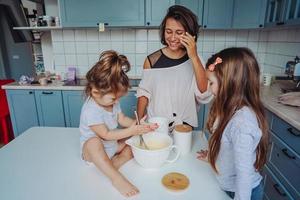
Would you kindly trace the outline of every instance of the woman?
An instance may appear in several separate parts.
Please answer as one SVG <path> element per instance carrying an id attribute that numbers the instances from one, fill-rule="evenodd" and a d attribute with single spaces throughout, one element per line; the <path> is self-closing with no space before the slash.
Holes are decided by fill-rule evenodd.
<path id="1" fill-rule="evenodd" d="M 188 9 L 182 6 L 176 5 L 169 8 L 167 13 L 160 26 L 160 31 L 161 43 L 166 46 L 151 54 L 145 59 L 144 66 L 143 76 L 137 91 L 138 102 L 137 107 L 138 114 L 141 119 L 146 113 L 146 108 L 149 117 L 158 116 L 169 118 L 170 122 L 175 121 L 175 124 L 184 123 L 194 127 L 198 127 L 197 112 L 198 103 L 206 103 L 210 101 L 211 97 L 211 93 L 207 91 L 207 80 L 204 68 L 197 53 L 196 43 L 198 36 L 198 27 L 197 16 Z"/>

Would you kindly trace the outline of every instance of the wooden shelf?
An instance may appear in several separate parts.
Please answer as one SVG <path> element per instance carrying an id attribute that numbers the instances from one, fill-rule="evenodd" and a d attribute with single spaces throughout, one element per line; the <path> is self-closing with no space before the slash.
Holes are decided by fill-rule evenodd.
<path id="1" fill-rule="evenodd" d="M 50 30 L 58 29 L 62 29 L 62 27 L 58 26 L 46 26 L 42 27 L 13 27 L 14 30 L 39 30 L 43 31 Z"/>

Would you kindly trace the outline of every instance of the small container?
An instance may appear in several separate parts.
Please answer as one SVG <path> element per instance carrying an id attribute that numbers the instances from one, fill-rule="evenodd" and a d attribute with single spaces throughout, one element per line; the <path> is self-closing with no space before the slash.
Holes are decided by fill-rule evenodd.
<path id="1" fill-rule="evenodd" d="M 60 26 L 60 21 L 59 17 L 55 17 L 55 26 Z"/>

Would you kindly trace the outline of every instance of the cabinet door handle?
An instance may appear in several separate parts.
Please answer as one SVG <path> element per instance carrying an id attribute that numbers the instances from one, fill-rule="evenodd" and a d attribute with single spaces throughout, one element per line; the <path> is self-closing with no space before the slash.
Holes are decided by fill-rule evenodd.
<path id="1" fill-rule="evenodd" d="M 293 128 L 288 128 L 287 131 L 293 135 L 299 137 L 300 135 L 300 134 L 293 131 Z"/>
<path id="2" fill-rule="evenodd" d="M 33 94 L 33 92 L 31 91 L 29 91 L 29 94 Z"/>
<path id="3" fill-rule="evenodd" d="M 296 159 L 296 157 L 289 154 L 287 149 L 285 147 L 283 150 L 282 148 L 282 152 L 289 158 L 292 159 Z"/>
<path id="4" fill-rule="evenodd" d="M 150 22 L 147 22 L 148 27 L 150 24 Z"/>
<path id="5" fill-rule="evenodd" d="M 274 189 L 278 192 L 280 196 L 286 196 L 286 193 L 281 191 L 280 188 L 280 187 L 277 183 L 273 185 Z"/>
<path id="6" fill-rule="evenodd" d="M 53 92 L 42 92 L 42 94 L 48 95 L 53 94 Z"/>
<path id="7" fill-rule="evenodd" d="M 276 25 L 284 25 L 284 22 L 277 22 Z"/>

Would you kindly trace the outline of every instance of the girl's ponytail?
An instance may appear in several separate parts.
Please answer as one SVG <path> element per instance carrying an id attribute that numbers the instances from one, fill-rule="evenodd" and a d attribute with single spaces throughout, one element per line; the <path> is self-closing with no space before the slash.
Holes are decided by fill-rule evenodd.
<path id="1" fill-rule="evenodd" d="M 112 93 L 116 94 L 120 92 L 127 92 L 130 86 L 129 83 L 129 79 L 126 74 L 130 69 L 130 64 L 125 55 L 119 55 L 116 51 L 110 50 L 101 53 L 99 60 L 89 71 L 86 76 L 88 83 L 86 89 L 86 95 L 89 96 L 92 87 L 96 88 L 99 92 L 103 94 Z"/>

